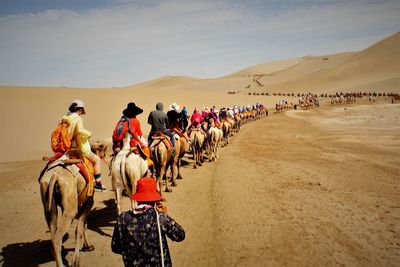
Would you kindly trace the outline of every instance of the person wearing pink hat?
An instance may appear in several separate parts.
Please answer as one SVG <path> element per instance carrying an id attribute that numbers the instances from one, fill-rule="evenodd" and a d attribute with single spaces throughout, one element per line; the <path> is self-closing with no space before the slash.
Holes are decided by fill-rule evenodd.
<path id="1" fill-rule="evenodd" d="M 113 252 L 122 255 L 125 266 L 172 266 L 172 263 L 166 237 L 167 235 L 171 240 L 179 242 L 185 240 L 185 232 L 183 228 L 167 215 L 167 207 L 160 194 L 157 190 L 155 178 L 145 177 L 138 180 L 137 184 L 136 193 L 130 197 L 139 204 L 130 211 L 122 212 L 118 217 L 114 229 L 111 246 Z"/>

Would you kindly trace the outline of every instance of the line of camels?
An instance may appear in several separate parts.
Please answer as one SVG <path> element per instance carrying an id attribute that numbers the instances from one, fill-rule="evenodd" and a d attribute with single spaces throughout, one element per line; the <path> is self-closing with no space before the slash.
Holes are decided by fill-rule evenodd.
<path id="1" fill-rule="evenodd" d="M 369 92 L 364 91 L 364 92 L 359 91 L 357 92 L 346 92 L 326 93 L 322 93 L 318 95 L 321 98 L 330 98 L 337 97 L 343 95 L 350 95 L 356 97 L 354 98 L 370 97 L 368 96 L 379 97 L 396 97 L 400 96 L 400 93 L 388 92 L 377 92 L 373 91 L 373 92 L 369 91 Z M 297 93 L 291 92 L 293 93 L 271 92 L 258 92 L 255 91 L 251 92 L 244 93 L 245 95 L 262 96 L 282 96 L 295 97 L 299 97 L 309 94 L 307 93 Z M 227 94 L 237 94 L 243 92 L 239 90 L 237 91 L 227 91 Z"/>
<path id="2" fill-rule="evenodd" d="M 94 246 L 89 243 L 86 233 L 86 220 L 94 204 L 94 197 L 93 185 L 89 186 L 84 177 L 75 166 L 77 160 L 69 159 L 64 156 L 60 159 L 50 161 L 40 175 L 39 183 L 45 218 L 51 235 L 52 251 L 57 266 L 64 266 L 62 251 L 63 238 L 75 218 L 77 219 L 75 248 L 72 261 L 73 266 L 80 266 L 80 251 L 94 251 Z M 217 161 L 219 148 L 228 145 L 232 136 L 240 130 L 243 124 L 268 116 L 266 109 L 256 108 L 237 114 L 232 118 L 228 118 L 220 122 L 220 128 L 216 127 L 216 122 L 211 118 L 202 122 L 198 128 L 189 129 L 190 144 L 186 139 L 175 134 L 175 153 L 172 152 L 172 148 L 167 145 L 163 137 L 156 137 L 150 145 L 151 157 L 154 163 L 154 168 L 151 174 L 157 180 L 159 192 L 162 192 L 165 185 L 165 191 L 170 192 L 172 186 L 177 186 L 177 180 L 182 178 L 180 171 L 182 157 L 188 156 L 193 158 L 193 169 L 202 166 L 206 158 L 210 161 Z M 144 154 L 129 145 L 131 136 L 125 133 L 122 149 L 115 155 L 110 163 L 110 170 L 118 214 L 122 212 L 121 204 L 123 196 L 130 196 L 135 192 L 137 180 L 149 174 L 148 162 Z M 97 142 L 92 145 L 92 150 L 102 159 L 106 158 L 107 145 Z"/>

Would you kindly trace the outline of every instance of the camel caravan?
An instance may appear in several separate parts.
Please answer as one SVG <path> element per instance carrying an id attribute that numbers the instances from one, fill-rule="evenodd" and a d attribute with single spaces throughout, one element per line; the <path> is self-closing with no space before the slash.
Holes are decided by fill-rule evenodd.
<path id="1" fill-rule="evenodd" d="M 132 196 L 136 191 L 136 185 L 138 180 L 144 177 L 153 177 L 157 182 L 159 192 L 172 192 L 171 188 L 178 185 L 177 180 L 182 178 L 180 170 L 182 165 L 181 161 L 186 157 L 186 163 L 192 160 L 194 169 L 203 165 L 206 160 L 210 162 L 217 161 L 220 148 L 228 145 L 235 134 L 239 132 L 242 126 L 247 123 L 269 115 L 265 105 L 258 103 L 254 105 L 242 106 L 235 106 L 221 109 L 204 107 L 201 111 L 195 108 L 192 115 L 188 115 L 185 108 L 181 111 L 176 103 L 171 104 L 169 111 L 165 114 L 161 105 L 157 104 L 156 110 L 150 113 L 148 123 L 152 125 L 152 130 L 147 141 L 143 138 L 139 122 L 135 117 L 144 111 L 133 103 L 129 103 L 122 116 L 114 128 L 111 160 L 108 164 L 116 203 L 116 216 L 122 212 L 122 198 Z M 89 243 L 86 233 L 86 221 L 94 204 L 94 193 L 108 190 L 101 184 L 101 162 L 105 162 L 108 147 L 105 143 L 99 142 L 90 143 L 91 132 L 84 128 L 82 117 L 85 113 L 84 103 L 80 100 L 73 100 L 69 108 L 69 112 L 63 116 L 51 136 L 51 145 L 54 155 L 50 157 L 42 157 L 47 163 L 38 178 L 45 218 L 51 235 L 52 252 L 57 266 L 71 265 L 80 266 L 80 251 L 91 251 L 95 249 L 93 245 Z M 71 263 L 67 263 L 63 255 L 62 249 L 63 239 L 72 223 L 77 218 L 74 255 Z M 161 125 L 169 127 L 160 131 L 153 130 Z M 137 204 L 131 197 L 132 208 Z M 156 118 L 157 123 L 153 124 L 152 118 Z"/>
<path id="2" fill-rule="evenodd" d="M 184 106 L 182 111 L 176 103 L 171 104 L 167 113 L 163 112 L 163 104 L 157 103 L 155 110 L 150 113 L 147 121 L 152 127 L 147 141 L 143 136 L 137 116 L 144 111 L 131 102 L 123 112 L 122 116 L 115 126 L 112 137 L 113 139 L 111 160 L 108 164 L 116 203 L 116 216 L 122 212 L 122 198 L 132 196 L 136 191 L 137 181 L 144 177 L 153 177 L 157 182 L 158 192 L 172 192 L 172 188 L 178 186 L 178 180 L 183 178 L 181 172 L 182 163 L 191 164 L 194 170 L 203 165 L 206 161 L 213 162 L 218 160 L 220 149 L 230 144 L 234 135 L 240 131 L 243 125 L 268 116 L 268 109 L 264 104 L 258 103 L 252 105 L 223 108 L 211 107 L 195 108 L 190 116 Z M 94 204 L 94 193 L 108 190 L 101 183 L 101 162 L 105 162 L 108 147 L 105 143 L 99 142 L 90 143 L 91 132 L 84 128 L 81 116 L 86 114 L 82 100 L 74 100 L 69 107 L 69 112 L 63 116 L 51 136 L 51 146 L 54 152 L 53 156 L 43 158 L 47 163 L 38 178 L 45 217 L 51 237 L 52 251 L 57 266 L 64 266 L 65 260 L 62 251 L 63 238 L 74 220 L 77 219 L 75 248 L 72 265 L 79 266 L 80 258 L 80 251 L 90 251 L 95 248 L 88 240 L 86 234 L 86 220 Z M 285 100 L 279 101 L 275 108 L 278 112 L 296 108 L 307 109 L 320 106 L 318 96 L 314 94 L 301 94 L 296 105 Z M 334 98 L 355 100 L 355 98 L 366 96 L 360 93 L 343 94 L 339 92 Z M 136 206 L 136 202 L 130 198 L 132 207 Z M 374 98 L 374 93 L 366 95 Z M 380 94 L 386 97 L 390 94 Z"/>

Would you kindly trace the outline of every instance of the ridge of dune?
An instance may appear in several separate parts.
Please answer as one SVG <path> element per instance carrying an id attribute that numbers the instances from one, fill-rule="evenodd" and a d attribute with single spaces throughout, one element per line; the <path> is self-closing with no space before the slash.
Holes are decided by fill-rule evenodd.
<path id="1" fill-rule="evenodd" d="M 366 86 L 384 80 L 394 79 L 400 76 L 400 33 L 398 32 L 353 55 L 346 60 L 331 68 L 320 70 L 283 83 L 278 85 L 280 89 L 308 90 L 312 91 L 318 88 L 325 91 L 330 90 L 335 90 L 345 88 L 362 89 L 362 86 Z M 379 89 L 386 89 L 384 88 L 376 88 Z"/>
<path id="2" fill-rule="evenodd" d="M 152 80 L 143 82 L 143 83 L 138 84 L 130 86 L 126 87 L 128 88 L 133 88 L 138 87 L 136 88 L 147 87 L 162 88 L 180 86 L 178 85 L 189 83 L 194 81 L 198 81 L 201 79 L 185 76 L 176 76 L 168 75 Z"/>
<path id="3" fill-rule="evenodd" d="M 270 74 L 285 69 L 302 62 L 306 59 L 302 58 L 294 58 L 296 59 L 291 59 L 275 61 L 264 63 L 258 64 L 241 70 L 223 77 L 222 78 L 244 77 L 254 76 L 259 74 L 262 75 Z"/>
<path id="4" fill-rule="evenodd" d="M 332 68 L 354 56 L 358 52 L 345 52 L 341 53 L 319 56 L 306 56 L 302 58 L 303 60 L 297 64 L 291 66 L 287 68 L 270 74 L 271 75 L 264 76 L 259 80 L 265 85 L 273 85 L 284 82 L 296 79 L 315 72 Z"/>

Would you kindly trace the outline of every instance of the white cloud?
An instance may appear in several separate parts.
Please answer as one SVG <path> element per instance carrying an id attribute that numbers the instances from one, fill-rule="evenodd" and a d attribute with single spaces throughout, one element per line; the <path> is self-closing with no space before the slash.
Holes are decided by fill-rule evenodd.
<path id="1" fill-rule="evenodd" d="M 96 87 L 101 86 L 123 86 L 165 75 L 187 75 L 206 78 L 220 76 L 252 65 L 270 60 L 289 58 L 309 54 L 318 54 L 363 48 L 399 29 L 398 15 L 400 6 L 397 1 L 336 1 L 313 5 L 312 1 L 307 1 L 307 6 L 295 1 L 255 1 L 248 3 L 225 1 L 176 1 L 155 1 L 151 2 L 119 1 L 112 7 L 100 9 L 91 9 L 80 12 L 65 10 L 48 10 L 40 13 L 12 15 L 0 17 L 0 84 L 59 85 Z"/>

